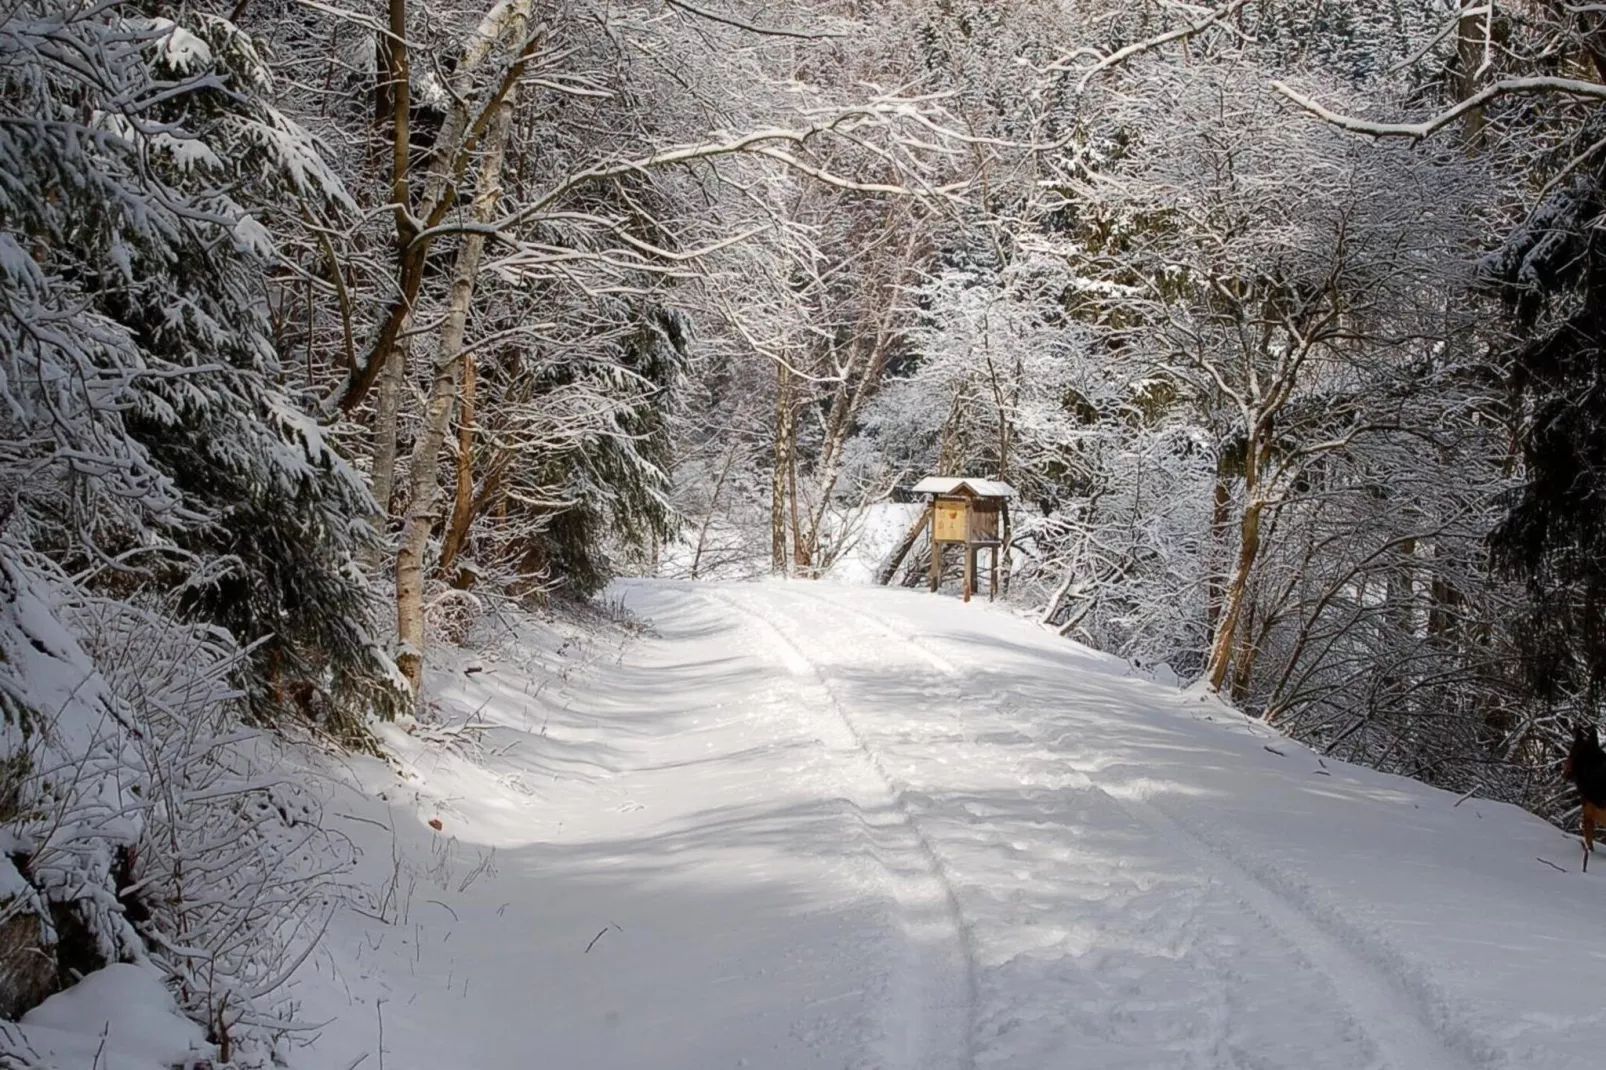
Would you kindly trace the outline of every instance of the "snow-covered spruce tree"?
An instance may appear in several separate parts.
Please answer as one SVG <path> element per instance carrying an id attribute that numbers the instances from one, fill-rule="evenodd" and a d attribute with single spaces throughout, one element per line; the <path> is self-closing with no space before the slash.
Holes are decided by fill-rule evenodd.
<path id="1" fill-rule="evenodd" d="M 1606 109 L 1597 108 L 1546 170 L 1582 161 L 1570 176 L 1564 176 L 1483 266 L 1504 299 L 1511 323 L 1510 378 L 1521 443 L 1522 485 L 1508 498 L 1507 511 L 1492 539 L 1497 560 L 1509 573 L 1524 579 L 1530 596 L 1519 628 L 1531 685 L 1539 695 L 1564 709 L 1575 705 L 1597 711 L 1606 674 L 1606 636 L 1599 624 L 1606 605 L 1606 413 L 1600 404 L 1606 348 L 1606 248 L 1595 222 L 1606 207 L 1606 171 L 1586 154 L 1606 129 Z"/>
<path id="2" fill-rule="evenodd" d="M 670 424 L 687 371 L 687 324 L 676 312 L 657 308 L 641 309 L 630 299 L 611 302 L 618 317 L 618 340 L 593 356 L 580 346 L 566 356 L 512 352 L 486 369 L 486 383 L 496 400 L 488 413 L 484 466 L 495 480 L 479 507 L 485 514 L 481 532 L 471 539 L 480 565 L 510 576 L 514 591 L 584 598 L 600 590 L 629 560 L 639 561 L 673 534 L 675 519 L 667 501 L 671 464 Z"/>
<path id="3" fill-rule="evenodd" d="M 392 694 L 386 664 L 366 641 L 367 600 L 350 558 L 366 537 L 367 494 L 283 390 L 259 281 L 273 246 L 249 209 L 266 198 L 338 199 L 339 191 L 303 134 L 259 101 L 266 74 L 248 41 L 223 20 L 197 15 L 185 27 L 124 4 L 65 6 L 31 1 L 10 7 L 0 19 L 0 481 L 0 831 L 0 929 L 6 1014 L 16 1014 L 76 976 L 112 961 L 150 959 L 170 976 L 184 1007 L 207 1025 L 223 1059 L 241 1061 L 246 1033 L 283 1027 L 274 989 L 315 933 L 332 861 L 299 790 L 266 777 L 239 722 L 249 706 L 262 721 L 291 708 L 317 709 L 331 731 L 358 736 L 374 695 Z"/>
<path id="4" fill-rule="evenodd" d="M 254 709 L 265 720 L 295 706 L 327 718 L 332 732 L 359 737 L 363 716 L 388 694 L 386 666 L 367 635 L 368 594 L 352 560 L 368 534 L 369 497 L 361 483 L 282 388 L 260 280 L 272 243 L 249 209 L 254 202 L 295 198 L 320 204 L 344 197 L 304 133 L 260 101 L 269 75 L 248 39 L 220 18 L 197 16 L 191 29 L 123 5 L 64 10 L 43 3 L 19 8 L 0 41 L 0 96 L 9 118 L 0 134 L 0 241 L 5 243 L 3 358 L 12 446 L 6 459 L 19 498 L 12 530 L 101 590 L 178 589 L 181 614 L 218 625 L 254 648 L 249 673 Z M 64 58 L 79 49 L 97 58 L 89 69 Z"/>

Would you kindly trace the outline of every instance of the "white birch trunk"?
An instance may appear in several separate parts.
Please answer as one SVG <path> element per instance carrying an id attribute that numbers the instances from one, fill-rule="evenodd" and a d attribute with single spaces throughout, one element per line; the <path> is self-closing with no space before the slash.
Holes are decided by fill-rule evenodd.
<path id="1" fill-rule="evenodd" d="M 440 498 L 439 458 L 455 405 L 462 371 L 464 334 L 485 239 L 483 234 L 465 234 L 456 261 L 447 310 L 441 328 L 438 355 L 422 428 L 413 453 L 409 476 L 410 492 L 396 564 L 398 651 L 397 664 L 417 695 L 420 687 L 426 642 L 423 597 L 424 561 Z M 516 90 L 510 89 L 488 122 L 478 169 L 477 194 L 470 213 L 476 222 L 488 223 L 494 220 L 501 192 L 500 175 L 511 128 L 511 115 Z M 483 42 L 505 34 L 511 39 L 522 37 L 527 16 L 527 4 L 515 6 L 498 5 L 478 31 Z M 489 25 L 496 18 L 501 25 Z"/>

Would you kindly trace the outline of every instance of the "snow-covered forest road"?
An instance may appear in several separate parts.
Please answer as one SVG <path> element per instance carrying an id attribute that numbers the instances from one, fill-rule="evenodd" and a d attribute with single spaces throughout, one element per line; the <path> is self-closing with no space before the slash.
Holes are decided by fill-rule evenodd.
<path id="1" fill-rule="evenodd" d="M 444 748 L 395 733 L 411 779 L 400 782 L 364 765 L 328 810 L 364 850 L 369 879 L 391 885 L 369 914 L 345 914 L 302 984 L 310 1018 L 339 1017 L 307 1054 L 312 1065 L 342 1069 L 382 1044 L 386 1070 L 451 1066 L 691 1070 L 719 1067 L 1048 1068 L 1322 1068 L 1594 1067 L 1606 1045 L 1606 864 L 1581 877 L 1574 841 L 1524 812 L 1328 761 L 1205 698 L 1135 679 L 1124 663 L 1084 650 L 997 608 L 908 592 L 796 583 L 714 585 L 631 582 L 615 588 L 651 632 L 542 690 L 519 643 L 441 674 L 435 692 L 446 716 L 481 724 L 476 747 Z"/>

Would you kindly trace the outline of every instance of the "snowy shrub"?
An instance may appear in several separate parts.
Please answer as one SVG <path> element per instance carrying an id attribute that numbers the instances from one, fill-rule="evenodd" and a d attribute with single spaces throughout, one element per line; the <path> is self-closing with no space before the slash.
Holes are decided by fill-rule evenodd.
<path id="1" fill-rule="evenodd" d="M 1202 669 L 1200 654 L 1208 642 L 1207 623 L 1211 569 L 1208 540 L 1215 461 L 1214 451 L 1196 429 L 1181 425 L 1152 428 L 1111 419 L 1095 445 L 1089 440 L 1081 451 L 1082 477 L 1050 500 L 1047 511 L 1021 521 L 1018 539 L 1032 550 L 1019 571 L 1019 596 L 1042 607 L 1041 618 L 1065 635 L 1144 664 L 1168 664 L 1186 676 Z"/>
<path id="2" fill-rule="evenodd" d="M 426 588 L 426 634 L 431 645 L 442 644 L 454 646 L 462 644 L 485 611 L 485 603 L 480 595 L 435 582 Z"/>
<path id="3" fill-rule="evenodd" d="M 4 604 L 0 608 L 0 688 L 6 710 L 4 759 L 19 770 L 2 830 L 13 869 L 0 877 L 0 910 L 19 918 L 31 914 L 40 926 L 34 957 L 54 957 L 53 970 L 33 999 L 107 963 L 150 961 L 169 977 L 181 1008 L 205 1025 L 223 1060 L 246 1066 L 266 1058 L 296 1020 L 281 987 L 315 944 L 340 893 L 339 880 L 349 861 L 322 831 L 316 802 L 303 785 L 275 772 L 280 758 L 275 741 L 243 723 L 242 652 L 214 628 L 179 624 L 156 612 L 74 591 L 68 578 L 30 579 L 11 555 L 3 555 Z"/>
<path id="4" fill-rule="evenodd" d="M 142 783 L 132 742 L 138 728 L 87 652 L 54 611 L 61 590 L 30 575 L 25 563 L 48 574 L 46 566 L 0 547 L 0 709 L 4 715 L 0 741 L 6 766 L 17 778 L 8 788 L 5 851 L 38 900 L 10 881 L 11 909 L 26 911 L 42 903 L 48 905 L 38 949 L 53 952 L 62 976 L 140 956 L 141 945 L 118 899 L 119 875 L 143 828 Z"/>
<path id="5" fill-rule="evenodd" d="M 258 1045 L 294 1027 L 294 1008 L 282 997 L 281 986 L 315 946 L 340 893 L 339 878 L 350 861 L 323 832 L 318 802 L 305 785 L 279 772 L 283 757 L 276 739 L 242 724 L 242 694 L 237 685 L 244 655 L 224 635 L 200 626 L 179 626 L 163 616 L 104 600 L 67 614 L 87 635 L 87 645 L 136 727 L 131 743 L 146 814 L 127 866 L 132 883 L 120 893 L 154 960 L 170 978 L 182 1009 L 204 1024 L 225 1053 L 243 1038 Z"/>

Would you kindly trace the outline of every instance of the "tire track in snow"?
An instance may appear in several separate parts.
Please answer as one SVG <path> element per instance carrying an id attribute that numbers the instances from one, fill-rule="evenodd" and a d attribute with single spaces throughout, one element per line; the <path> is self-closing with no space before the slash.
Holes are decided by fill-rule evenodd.
<path id="1" fill-rule="evenodd" d="M 1357 1029 L 1368 1038 L 1385 1065 L 1394 1070 L 1463 1070 L 1488 1058 L 1474 1039 L 1451 1034 L 1436 1024 L 1407 979 L 1352 946 L 1354 942 L 1285 891 L 1238 862 L 1230 851 L 1205 839 L 1154 804 L 1102 784 L 1091 772 L 1076 768 L 1072 760 L 1073 782 L 1065 786 L 1092 790 L 1187 858 L 1269 929 L 1279 934 L 1312 969 L 1325 978 L 1348 1010 Z M 793 595 L 857 617 L 874 625 L 884 636 L 908 648 L 946 675 L 959 676 L 957 667 L 913 636 L 903 633 L 893 622 L 836 598 L 810 592 L 787 591 Z M 1040 749 L 1041 743 L 1017 729 L 1023 743 Z"/>
<path id="2" fill-rule="evenodd" d="M 946 869 L 874 750 L 868 745 L 831 681 L 786 629 L 766 613 L 729 593 L 708 591 L 703 594 L 757 623 L 790 673 L 811 680 L 823 695 L 829 715 L 821 720 L 827 740 L 859 759 L 864 798 L 851 799 L 879 852 L 896 851 L 902 858 L 880 859 L 906 929 L 910 959 L 893 983 L 894 1007 L 892 1065 L 910 1070 L 973 1070 L 977 991 L 975 962 L 970 936 Z"/>
<path id="3" fill-rule="evenodd" d="M 1370 1039 L 1387 1066 L 1397 1070 L 1465 1070 L 1469 1063 L 1452 1049 L 1450 1041 L 1418 1012 L 1410 993 L 1330 931 L 1328 927 L 1275 886 L 1256 876 L 1214 845 L 1203 841 L 1153 803 L 1112 791 L 1084 772 L 1088 788 L 1107 798 L 1173 848 L 1188 857 L 1270 929 L 1280 934 L 1311 967 L 1325 977 L 1351 1013 L 1358 1029 Z"/>
<path id="4" fill-rule="evenodd" d="M 1352 1013 L 1358 1029 L 1372 1041 L 1387 1065 L 1396 1070 L 1461 1070 L 1493 1060 L 1494 1054 L 1472 1037 L 1437 1023 L 1402 970 L 1392 969 L 1364 951 L 1365 934 L 1347 932 L 1320 916 L 1272 880 L 1262 877 L 1237 859 L 1234 852 L 1206 838 L 1149 801 L 1116 793 L 1083 772 L 1090 786 L 1182 853 L 1188 855 L 1248 910 L 1289 942 L 1311 967 L 1326 977 Z"/>
<path id="5" fill-rule="evenodd" d="M 920 642 L 918 637 L 904 633 L 892 621 L 841 600 L 817 593 L 788 588 L 786 594 L 830 607 L 834 611 L 845 612 L 868 622 L 886 637 L 913 649 L 919 657 L 945 676 L 954 677 L 960 675 L 960 670 L 952 661 Z"/>

